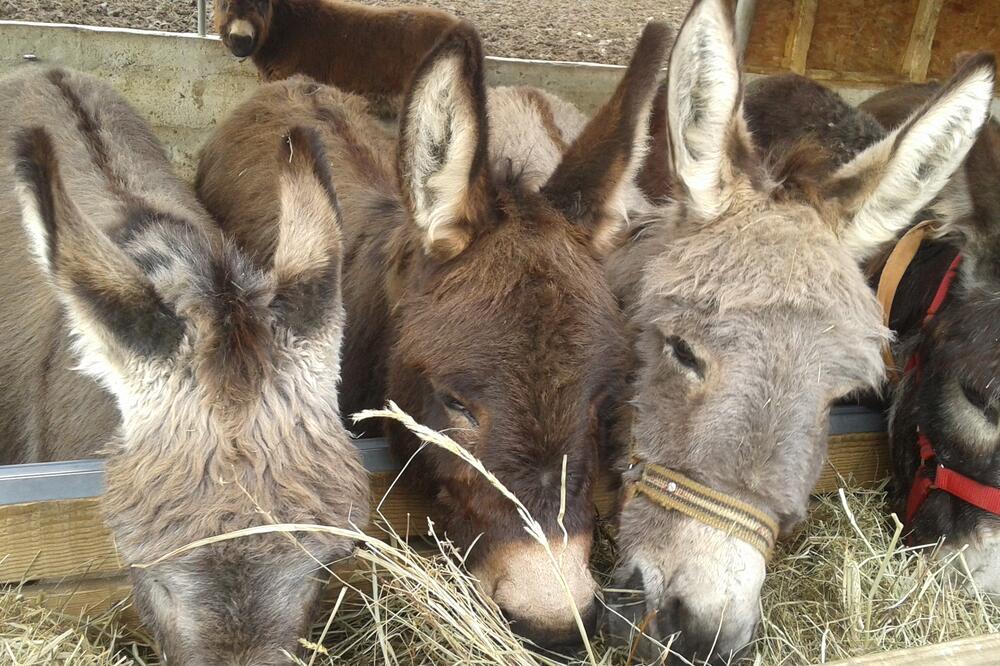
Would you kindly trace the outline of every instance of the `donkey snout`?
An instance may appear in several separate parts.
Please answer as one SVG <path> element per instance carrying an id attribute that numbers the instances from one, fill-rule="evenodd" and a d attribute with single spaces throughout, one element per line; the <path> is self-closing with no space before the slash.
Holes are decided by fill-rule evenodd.
<path id="1" fill-rule="evenodd" d="M 252 25 L 246 20 L 239 19 L 232 22 L 229 26 L 226 34 L 228 47 L 233 54 L 238 57 L 247 57 L 251 55 L 255 48 L 255 39 L 256 35 Z"/>

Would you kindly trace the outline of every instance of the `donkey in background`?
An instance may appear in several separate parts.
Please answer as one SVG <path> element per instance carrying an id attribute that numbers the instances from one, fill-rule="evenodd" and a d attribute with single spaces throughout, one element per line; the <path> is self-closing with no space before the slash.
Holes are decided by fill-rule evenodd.
<path id="1" fill-rule="evenodd" d="M 637 490 L 653 464 L 683 481 L 664 485 L 661 496 L 695 484 L 741 508 L 729 514 L 754 515 L 770 539 L 789 533 L 805 516 L 809 496 L 824 462 L 830 404 L 841 396 L 880 384 L 885 373 L 879 350 L 890 335 L 859 265 L 897 234 L 937 193 L 960 164 L 985 119 L 993 85 L 993 63 L 978 61 L 962 72 L 900 130 L 872 146 L 814 185 L 800 187 L 797 178 L 809 156 L 794 152 L 768 161 L 760 158 L 743 116 L 743 86 L 729 5 L 723 0 L 696 0 L 677 38 L 670 60 L 666 97 L 667 157 L 674 180 L 668 189 L 676 198 L 636 226 L 632 242 L 608 261 L 612 283 L 632 314 L 639 365 L 634 390 L 632 469 L 625 478 Z M 699 511 L 666 510 L 650 491 L 626 494 L 620 518 L 621 562 L 614 587 L 638 590 L 639 594 L 616 593 L 609 618 L 612 633 L 631 640 L 638 625 L 657 640 L 681 631 L 672 648 L 690 659 L 727 658 L 750 641 L 759 617 L 759 597 L 770 548 L 692 516 Z M 655 660 L 663 647 L 645 638 L 637 650 Z"/>
<path id="2" fill-rule="evenodd" d="M 457 23 L 457 19 L 446 12 L 426 7 L 370 7 L 355 3 L 336 0 L 215 0 L 215 26 L 225 46 L 238 58 L 250 57 L 265 80 L 274 81 L 301 74 L 351 93 L 362 95 L 374 102 L 381 111 L 387 111 L 397 105 L 417 67 L 436 42 Z"/>
<path id="3" fill-rule="evenodd" d="M 0 82 L 0 225 L 5 270 L 0 288 L 0 323 L 6 333 L 0 360 L 3 462 L 46 460 L 100 453 L 107 457 L 104 513 L 126 563 L 145 564 L 193 541 L 272 520 L 336 525 L 365 524 L 368 506 L 366 474 L 340 420 L 336 392 L 343 313 L 340 292 L 341 234 L 337 205 L 322 147 L 312 132 L 297 127 L 270 143 L 280 205 L 274 267 L 262 273 L 220 234 L 191 192 L 174 174 L 150 129 L 113 89 L 92 78 L 63 69 L 29 66 Z M 350 540 L 314 534 L 294 541 L 275 533 L 217 543 L 130 572 L 137 606 L 171 664 L 280 664 L 307 631 L 322 584 L 313 574 L 319 565 L 351 554 Z M 88 377 L 78 376 L 71 367 L 78 364 Z"/>
<path id="4" fill-rule="evenodd" d="M 993 489 L 1000 485 L 1000 428 L 997 423 L 997 389 L 994 378 L 998 369 L 996 309 L 998 246 L 996 241 L 1000 223 L 1000 125 L 992 119 L 983 126 L 961 168 L 957 170 L 929 207 L 910 220 L 909 228 L 924 220 L 934 220 L 938 230 L 925 238 L 903 274 L 888 314 L 890 326 L 899 335 L 893 346 L 894 367 L 904 370 L 907 358 L 920 357 L 920 368 L 908 367 L 900 382 L 892 387 L 889 424 L 893 480 L 893 503 L 900 517 L 906 520 L 911 541 L 922 544 L 944 540 L 943 555 L 965 546 L 964 558 L 975 583 L 983 592 L 1000 593 L 1000 544 L 994 515 L 944 491 L 932 492 L 911 516 L 907 504 L 921 460 L 917 429 L 933 446 L 935 462 Z M 792 75 L 763 80 L 751 87 L 747 113 L 762 147 L 777 155 L 795 149 L 794 145 L 811 145 L 815 157 L 808 178 L 821 179 L 895 128 L 904 127 L 918 111 L 932 107 L 944 93 L 940 84 L 907 85 L 875 95 L 855 110 L 833 91 L 802 77 Z M 942 280 L 960 253 L 963 258 L 958 274 L 935 316 L 924 322 Z M 878 279 L 897 241 L 894 237 L 866 259 L 866 271 Z M 967 76 L 970 68 L 989 69 L 992 57 L 981 55 L 966 58 L 955 76 Z"/>
<path id="5" fill-rule="evenodd" d="M 900 333 L 895 358 L 920 357 L 920 368 L 913 368 L 894 389 L 890 415 L 890 437 L 897 504 L 903 516 L 910 512 L 906 504 L 921 463 L 917 429 L 932 446 L 934 461 L 992 490 L 994 496 L 1000 496 L 1000 311 L 996 296 L 1000 289 L 1000 125 L 994 118 L 983 127 L 964 164 L 932 207 L 930 216 L 939 226 L 939 236 L 925 240 L 906 273 L 896 298 L 891 327 Z M 965 546 L 963 557 L 978 589 L 1000 596 L 1000 520 L 995 509 L 987 510 L 951 493 L 933 490 L 922 504 L 915 506 L 908 522 L 915 543 L 933 543 L 943 538 L 945 555 Z M 908 115 L 939 93 L 939 84 L 907 86 L 887 91 L 867 100 L 861 107 L 890 130 L 904 122 Z M 929 321 L 923 322 L 943 276 L 959 255 L 961 264 L 952 286 L 941 306 Z M 875 261 L 871 265 L 874 273 L 885 262 Z"/>
<path id="6" fill-rule="evenodd" d="M 607 453 L 628 360 L 625 323 L 600 265 L 622 223 L 623 196 L 644 155 L 647 117 L 667 48 L 667 28 L 655 22 L 647 27 L 614 97 L 586 126 L 574 112 L 572 131 L 561 131 L 552 118 L 568 105 L 534 89 L 485 90 L 480 37 L 465 23 L 445 37 L 419 68 L 405 100 L 398 142 L 365 113 L 362 100 L 300 78 L 263 87 L 222 124 L 203 150 L 197 178 L 198 194 L 223 227 L 267 265 L 275 243 L 274 167 L 259 159 L 268 142 L 290 124 L 313 124 L 323 137 L 336 176 L 345 227 L 345 297 L 349 319 L 341 400 L 345 413 L 395 400 L 420 422 L 453 435 L 521 499 L 558 545 L 563 537 L 558 521 L 565 458 L 567 548 L 561 553 L 562 572 L 572 591 L 574 602 L 589 625 L 596 621 L 595 584 L 588 567 L 594 521 L 592 486 Z M 411 478 L 431 493 L 449 537 L 468 552 L 467 565 L 521 633 L 539 644 L 553 645 L 579 638 L 570 605 L 542 549 L 528 540 L 512 505 L 475 472 L 446 452 L 428 448 L 415 456 Z M 403 429 L 390 428 L 390 443 L 405 460 L 417 450 L 417 441 Z"/>

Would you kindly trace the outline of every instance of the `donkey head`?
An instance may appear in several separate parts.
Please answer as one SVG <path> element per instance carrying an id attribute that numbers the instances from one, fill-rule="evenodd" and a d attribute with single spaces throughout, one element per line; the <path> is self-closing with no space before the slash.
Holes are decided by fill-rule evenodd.
<path id="1" fill-rule="evenodd" d="M 63 305 L 76 340 L 83 369 L 103 383 L 117 399 L 123 421 L 108 449 L 105 515 L 128 564 L 152 566 L 132 570 L 137 605 L 171 663 L 282 664 L 306 630 L 322 583 L 314 570 L 352 551 L 350 539 L 313 536 L 296 540 L 275 533 L 216 543 L 156 563 L 157 559 L 196 540 L 267 522 L 314 522 L 343 527 L 367 519 L 366 474 L 339 420 L 336 393 L 343 316 L 340 295 L 340 233 L 337 208 L 321 148 L 314 136 L 296 128 L 283 142 L 280 239 L 272 271 L 262 274 L 202 219 L 185 219 L 124 192 L 120 219 L 94 220 L 84 217 L 62 184 L 55 148 L 46 130 L 33 129 L 20 134 L 16 172 L 24 222 L 36 254 Z"/>
<path id="2" fill-rule="evenodd" d="M 876 301 L 858 266 L 859 260 L 895 235 L 933 197 L 961 161 L 984 118 L 992 89 L 992 67 L 980 66 L 967 71 L 912 123 L 864 152 L 816 187 L 794 184 L 794 157 L 782 165 L 766 165 L 758 156 L 743 119 L 741 78 L 731 19 L 725 0 L 698 0 L 691 10 L 674 45 L 668 78 L 667 119 L 675 204 L 669 205 L 643 241 L 654 245 L 640 275 L 634 314 L 639 362 L 634 397 L 634 452 L 638 459 L 661 465 L 764 512 L 786 533 L 803 518 L 824 458 L 829 406 L 838 398 L 858 389 L 877 386 L 884 374 L 878 350 L 887 337 Z M 659 640 L 681 631 L 673 647 L 688 656 L 727 655 L 749 642 L 758 619 L 759 594 L 765 573 L 766 558 L 748 542 L 635 494 L 623 504 L 619 537 L 622 556 L 615 587 L 641 590 L 638 601 L 622 593 L 610 618 L 614 634 L 627 634 L 637 625 Z M 643 652 L 656 654 L 653 642 L 644 641 Z"/>
<path id="3" fill-rule="evenodd" d="M 1000 486 L 1000 344 L 1000 305 L 997 300 L 1000 284 L 1000 126 L 993 120 L 984 128 L 955 180 L 967 184 L 967 200 L 942 201 L 942 222 L 951 242 L 934 246 L 944 254 L 940 270 L 928 271 L 929 281 L 914 277 L 926 294 L 931 292 L 957 244 L 963 257 L 958 277 L 937 315 L 920 328 L 927 301 L 917 298 L 912 326 L 900 326 L 904 353 L 920 354 L 921 378 L 910 372 L 895 390 L 890 424 L 896 482 L 904 501 L 918 464 L 917 426 L 931 440 L 938 463 L 990 486 Z M 944 492 L 932 492 L 916 513 L 910 526 L 916 543 L 933 543 L 945 537 L 945 553 L 966 546 L 963 558 L 979 589 L 1000 595 L 1000 519 Z"/>
<path id="4" fill-rule="evenodd" d="M 645 120 L 666 50 L 666 28 L 655 23 L 646 29 L 633 60 L 612 100 L 595 116 L 543 186 L 526 184 L 532 163 L 511 169 L 514 157 L 490 151 L 481 47 L 473 28 L 460 24 L 426 59 L 413 80 L 401 118 L 398 170 L 408 220 L 392 277 L 398 330 L 390 361 L 389 395 L 423 423 L 448 433 L 480 459 L 522 501 L 550 536 L 574 603 L 588 623 L 595 619 L 595 584 L 588 569 L 593 523 L 592 489 L 628 355 L 624 320 L 603 276 L 601 260 L 620 221 L 618 194 L 638 166 L 645 136 Z M 543 549 L 528 539 L 513 506 L 477 473 L 444 451 L 424 450 L 414 461 L 441 510 L 447 535 L 469 551 L 467 563 L 522 634 L 547 645 L 577 637 L 572 607 Z M 416 447 L 406 432 L 392 430 L 394 444 L 408 454 Z M 540 142 L 547 140 L 546 128 L 525 126 L 521 132 L 538 132 Z M 559 524 L 563 484 L 565 488 L 565 517 Z M 563 526 L 569 539 L 563 548 Z"/>
<path id="5" fill-rule="evenodd" d="M 256 53 L 267 38 L 273 14 L 273 0 L 216 0 L 214 9 L 215 27 L 225 46 L 236 56 L 240 58 L 250 57 Z"/>

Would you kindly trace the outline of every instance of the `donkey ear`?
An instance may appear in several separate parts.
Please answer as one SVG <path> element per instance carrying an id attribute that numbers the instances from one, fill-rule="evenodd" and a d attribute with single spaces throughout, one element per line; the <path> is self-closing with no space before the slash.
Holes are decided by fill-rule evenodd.
<path id="1" fill-rule="evenodd" d="M 985 53 L 969 59 L 944 87 L 901 126 L 881 141 L 871 146 L 838 170 L 827 185 L 827 193 L 838 200 L 850 220 L 841 231 L 842 240 L 855 257 L 863 261 L 882 244 L 890 241 L 926 206 L 936 197 L 964 160 L 988 115 L 994 87 L 995 63 L 993 56 Z"/>
<path id="2" fill-rule="evenodd" d="M 276 294 L 272 306 L 281 321 L 298 336 L 304 337 L 323 327 L 340 309 L 340 278 L 342 245 L 341 216 L 325 152 L 319 134 L 312 128 L 293 127 L 281 141 L 278 157 L 280 164 L 280 213 L 278 238 L 272 270 L 276 285 Z"/>
<path id="3" fill-rule="evenodd" d="M 415 74 L 405 100 L 401 118 L 398 151 L 398 170 L 402 194 L 413 221 L 423 233 L 425 251 L 443 260 L 450 259 L 464 251 L 477 233 L 476 225 L 481 223 L 486 215 L 491 191 L 487 154 L 487 122 L 482 50 L 479 36 L 470 24 L 461 22 L 447 34 L 427 56 Z"/>
<path id="4" fill-rule="evenodd" d="M 680 30 L 670 58 L 667 99 L 667 113 L 672 167 L 677 183 L 683 191 L 676 193 L 703 219 L 711 219 L 717 216 L 723 203 L 724 188 L 735 175 L 738 168 L 753 158 L 754 152 L 742 115 L 742 84 L 739 59 L 735 44 L 734 20 L 727 0 L 696 0 Z"/>
<path id="5" fill-rule="evenodd" d="M 175 351 L 184 333 L 184 324 L 171 309 L 166 306 L 140 267 L 102 231 L 85 218 L 70 199 L 62 183 L 57 156 L 50 135 L 42 128 L 20 130 L 15 139 L 15 187 L 21 207 L 22 221 L 42 268 L 51 278 L 75 327 L 87 343 L 93 344 L 112 366 L 117 366 L 125 357 L 164 357 Z"/>
<path id="6" fill-rule="evenodd" d="M 629 65 L 611 100 L 600 109 L 569 148 L 557 168 L 542 189 L 542 193 L 570 219 L 590 228 L 592 246 L 602 255 L 610 250 L 620 220 L 624 219 L 625 205 L 620 199 L 621 187 L 633 179 L 641 166 L 645 155 L 649 136 L 648 120 L 660 73 L 665 63 L 671 31 L 664 22 L 650 22 L 645 28 Z M 616 210 L 622 211 L 617 216 L 612 213 Z"/>

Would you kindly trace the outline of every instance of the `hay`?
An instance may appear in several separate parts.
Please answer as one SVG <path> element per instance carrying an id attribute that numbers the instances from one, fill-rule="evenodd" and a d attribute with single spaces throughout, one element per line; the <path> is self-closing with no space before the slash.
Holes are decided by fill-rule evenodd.
<path id="1" fill-rule="evenodd" d="M 70 666 L 152 666 L 159 663 L 144 640 L 137 640 L 116 622 L 116 612 L 108 613 L 92 619 L 83 619 L 66 616 L 28 600 L 17 590 L 4 590 L 0 587 L 0 663 L 11 666 L 47 665 Z"/>
<path id="2" fill-rule="evenodd" d="M 757 666 L 786 666 L 815 663 L 895 649 L 916 647 L 1000 630 L 1000 606 L 965 586 L 961 555 L 937 559 L 927 557 L 933 547 L 909 548 L 903 545 L 901 525 L 887 514 L 885 490 L 850 487 L 849 482 L 839 496 L 818 498 L 803 529 L 776 553 L 762 596 L 762 623 L 749 655 L 739 663 Z M 308 657 L 294 660 L 300 666 L 329 666 L 345 664 L 508 664 L 516 666 L 553 666 L 557 664 L 625 666 L 629 661 L 626 651 L 606 647 L 599 638 L 575 655 L 554 655 L 528 649 L 512 633 L 493 602 L 480 591 L 449 542 L 437 537 L 431 524 L 431 538 L 422 544 L 412 543 L 387 530 L 382 539 L 359 535 L 358 573 L 340 582 L 346 584 L 305 645 Z M 136 644 L 121 650 L 122 630 L 107 621 L 75 624 L 25 602 L 15 593 L 0 595 L 0 662 L 90 664 L 106 666 L 140 663 Z M 616 555 L 608 528 L 602 525 L 594 552 L 599 579 L 605 584 Z M 469 455 L 440 434 L 420 428 L 399 411 L 391 410 L 378 415 L 400 419 L 425 440 L 464 457 Z M 271 525 L 208 540 L 237 538 L 244 533 L 332 530 L 317 526 Z M 537 539 L 536 525 L 524 511 L 527 533 Z M 550 545 L 557 558 L 559 543 Z"/>

